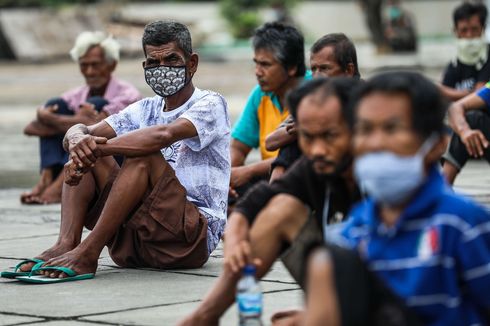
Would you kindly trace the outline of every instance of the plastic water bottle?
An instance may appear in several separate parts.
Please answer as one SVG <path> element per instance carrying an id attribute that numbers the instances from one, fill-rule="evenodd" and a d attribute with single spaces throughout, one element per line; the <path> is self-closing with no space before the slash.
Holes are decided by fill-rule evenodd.
<path id="1" fill-rule="evenodd" d="M 252 265 L 247 265 L 243 270 L 243 277 L 238 281 L 236 299 L 238 307 L 239 317 L 239 326 L 262 326 L 261 316 L 263 304 L 261 288 L 259 283 L 256 278 L 256 268 Z"/>

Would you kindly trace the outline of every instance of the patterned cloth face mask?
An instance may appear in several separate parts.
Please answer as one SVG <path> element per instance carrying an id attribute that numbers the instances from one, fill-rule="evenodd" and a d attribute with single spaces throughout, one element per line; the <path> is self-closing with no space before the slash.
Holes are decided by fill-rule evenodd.
<path id="1" fill-rule="evenodd" d="M 145 79 L 147 83 L 153 90 L 157 95 L 164 97 L 168 97 L 173 95 L 180 91 L 186 84 L 186 66 L 169 66 L 161 65 L 154 67 L 148 68 L 144 68 L 145 72 Z"/>

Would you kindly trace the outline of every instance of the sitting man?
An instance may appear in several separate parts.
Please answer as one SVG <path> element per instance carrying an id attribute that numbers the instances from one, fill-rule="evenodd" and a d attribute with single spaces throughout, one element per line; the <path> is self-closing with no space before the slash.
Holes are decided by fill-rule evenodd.
<path id="1" fill-rule="evenodd" d="M 285 103 L 286 92 L 294 87 L 303 80 L 306 72 L 304 57 L 304 42 L 303 37 L 299 31 L 293 27 L 277 23 L 268 23 L 256 30 L 253 39 L 255 72 L 259 85 L 256 86 L 250 95 L 243 111 L 235 125 L 232 133 L 231 154 L 232 170 L 230 187 L 231 203 L 237 197 L 241 195 L 256 181 L 262 179 L 268 179 L 271 163 L 277 155 L 277 151 L 268 151 L 265 147 L 265 137 L 277 128 L 289 113 Z M 245 165 L 245 161 L 251 149 L 260 147 L 262 161 Z"/>
<path id="2" fill-rule="evenodd" d="M 70 54 L 73 60 L 78 62 L 80 70 L 85 79 L 86 85 L 67 91 L 58 98 L 54 98 L 48 101 L 45 106 L 37 110 L 37 118 L 26 126 L 23 132 L 27 135 L 40 137 L 40 162 L 41 174 L 39 182 L 30 192 L 21 195 L 21 202 L 31 204 L 47 204 L 60 202 L 63 179 L 62 168 L 68 160 L 68 155 L 64 150 L 62 144 L 63 136 L 69 128 L 78 123 L 91 124 L 99 121 L 110 115 L 118 112 L 141 98 L 139 91 L 129 83 L 119 80 L 112 76 L 119 59 L 119 45 L 112 37 L 107 37 L 101 32 L 83 32 L 78 37 Z"/>
<path id="3" fill-rule="evenodd" d="M 342 76 L 351 77 L 359 79 L 360 77 L 355 46 L 352 42 L 345 34 L 339 33 L 325 34 L 311 46 L 310 65 L 313 77 L 331 77 Z M 272 164 L 271 181 L 275 180 L 282 175 L 301 154 L 300 150 L 297 143 L 297 135 L 294 120 L 290 115 L 277 130 L 266 137 L 266 150 L 273 151 L 280 149 L 278 156 Z"/>
<path id="4" fill-rule="evenodd" d="M 75 274 L 93 276 L 97 268 L 97 261 L 101 251 L 107 244 L 111 258 L 116 264 L 126 267 L 175 268 L 196 268 L 203 265 L 220 240 L 225 225 L 230 169 L 229 147 L 230 143 L 230 127 L 226 101 L 219 94 L 194 87 L 192 80 L 198 66 L 198 55 L 192 52 L 191 37 L 187 27 L 177 22 L 156 21 L 147 25 L 144 30 L 142 42 L 146 59 L 143 63 L 145 80 L 157 95 L 134 103 L 119 113 L 91 126 L 75 125 L 66 134 L 64 142 L 72 160 L 65 165 L 65 183 L 62 195 L 61 230 L 56 244 L 35 258 L 45 262 L 43 275 L 37 277 L 48 283 Z M 123 155 L 125 159 L 121 169 L 111 155 Z M 93 231 L 81 242 L 81 234 L 84 226 Z M 33 264 L 25 262 L 20 271 L 29 270 Z M 71 270 L 66 276 L 67 267 Z"/>
<path id="5" fill-rule="evenodd" d="M 443 94 L 449 99 L 455 101 L 482 87 L 490 78 L 489 47 L 484 37 L 487 14 L 487 10 L 484 4 L 476 3 L 464 2 L 455 9 L 453 13 L 454 32 L 457 38 L 457 57 L 449 63 L 443 75 L 442 88 Z"/>
<path id="6" fill-rule="evenodd" d="M 263 182 L 257 184 L 240 200 L 229 218 L 224 245 L 225 260 L 222 273 L 211 290 L 197 309 L 180 325 L 216 325 L 220 317 L 233 302 L 237 283 L 245 264 L 254 262 L 258 265 L 257 276 L 261 277 L 267 273 L 274 262 L 284 249 L 288 248 L 282 256 L 284 263 L 297 282 L 303 285 L 303 270 L 305 250 L 311 243 L 322 243 L 325 225 L 340 221 L 346 216 L 352 204 L 361 197 L 352 176 L 351 165 L 352 159 L 350 148 L 351 132 L 349 128 L 347 103 L 354 86 L 358 84 L 357 80 L 350 78 L 336 78 L 329 80 L 317 78 L 303 84 L 288 96 L 290 110 L 298 125 L 299 144 L 304 156 L 293 165 L 283 177 L 271 183 Z"/>
<path id="7" fill-rule="evenodd" d="M 490 108 L 490 82 L 476 92 L 471 94 L 452 104 L 449 110 L 449 121 L 454 132 L 447 150 L 443 157 L 445 159 L 443 167 L 443 171 L 447 181 L 452 185 L 460 171 L 471 157 L 476 158 L 484 157 L 487 162 L 490 162 L 490 151 L 488 147 L 490 136 L 490 114 L 487 112 Z"/>
<path id="8" fill-rule="evenodd" d="M 356 178 L 368 194 L 368 198 L 352 210 L 350 219 L 327 233 L 327 239 L 343 247 L 355 248 L 359 255 L 352 255 L 338 247 L 327 245 L 329 256 L 318 252 L 312 262 L 308 282 L 314 289 L 308 298 L 307 325 L 317 325 L 315 321 L 325 321 L 325 311 L 335 311 L 338 307 L 347 314 L 340 313 L 329 325 L 346 325 L 343 321 L 352 308 L 364 307 L 365 315 L 359 316 L 363 326 L 372 318 L 372 305 L 387 293 L 386 285 L 401 300 L 404 306 L 415 314 L 423 325 L 488 325 L 490 302 L 490 237 L 488 230 L 490 216 L 486 210 L 468 199 L 455 194 L 449 189 L 438 169 L 440 148 L 443 144 L 445 104 L 434 85 L 423 77 L 415 73 L 397 72 L 377 76 L 366 83 L 359 91 L 355 108 L 353 147 L 355 155 L 354 169 Z M 356 296 L 344 304 L 335 303 L 336 299 L 353 290 L 365 296 Z M 359 256 L 369 271 L 358 267 Z M 387 325 L 382 321 L 374 325 Z M 324 306 L 328 301 L 330 309 Z"/>

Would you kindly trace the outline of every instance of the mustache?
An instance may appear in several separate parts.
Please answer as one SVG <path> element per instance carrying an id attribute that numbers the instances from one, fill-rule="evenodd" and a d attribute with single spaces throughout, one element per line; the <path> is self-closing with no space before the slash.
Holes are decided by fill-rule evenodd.
<path id="1" fill-rule="evenodd" d="M 319 157 L 315 157 L 311 159 L 311 163 L 313 164 L 318 163 L 325 165 L 336 166 L 336 163 L 333 161 L 327 160 L 323 158 Z"/>

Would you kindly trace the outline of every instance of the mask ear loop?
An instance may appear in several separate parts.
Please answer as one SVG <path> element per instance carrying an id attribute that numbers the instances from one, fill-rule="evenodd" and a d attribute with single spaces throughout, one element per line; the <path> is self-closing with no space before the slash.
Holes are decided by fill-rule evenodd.
<path id="1" fill-rule="evenodd" d="M 417 156 L 423 157 L 429 153 L 437 141 L 438 137 L 439 136 L 435 133 L 432 133 L 424 142 L 420 148 L 417 153 Z"/>

